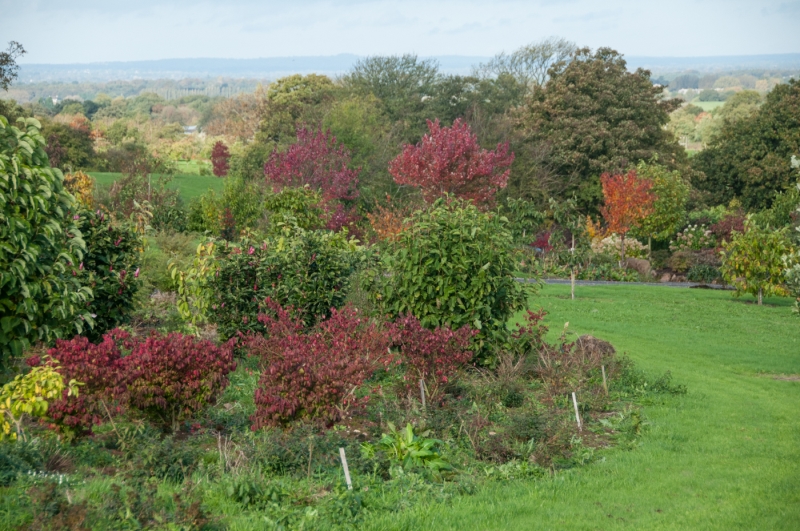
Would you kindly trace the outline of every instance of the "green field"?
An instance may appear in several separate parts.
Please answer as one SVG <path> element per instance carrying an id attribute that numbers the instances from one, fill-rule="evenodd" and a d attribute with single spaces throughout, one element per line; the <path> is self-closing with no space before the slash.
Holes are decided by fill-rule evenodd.
<path id="1" fill-rule="evenodd" d="M 705 111 L 709 112 L 715 109 L 724 105 L 726 103 L 723 101 L 716 101 L 704 102 L 696 100 L 691 102 L 691 104 L 701 108 Z"/>
<path id="2" fill-rule="evenodd" d="M 559 332 L 567 320 L 575 333 L 589 333 L 611 341 L 646 370 L 655 373 L 671 370 L 676 382 L 687 385 L 689 394 L 645 407 L 648 429 L 636 450 L 612 450 L 594 464 L 541 481 L 494 485 L 473 496 L 461 497 L 448 504 L 417 507 L 399 515 L 383 516 L 364 527 L 371 529 L 456 529 L 461 530 L 518 529 L 800 529 L 800 346 L 800 319 L 790 313 L 788 299 L 769 299 L 764 307 L 753 306 L 751 298 L 734 299 L 729 292 L 638 286 L 578 287 L 578 301 L 568 300 L 569 286 L 546 286 L 533 304 L 548 309 L 551 329 Z"/>
<path id="3" fill-rule="evenodd" d="M 188 202 L 192 199 L 198 197 L 210 189 L 217 191 L 222 191 L 224 184 L 224 180 L 213 176 L 203 176 L 195 174 L 176 174 L 173 178 L 169 186 L 180 191 L 180 195 L 184 202 Z M 89 173 L 96 181 L 98 187 L 109 187 L 115 181 L 121 177 L 121 173 L 95 172 Z"/>

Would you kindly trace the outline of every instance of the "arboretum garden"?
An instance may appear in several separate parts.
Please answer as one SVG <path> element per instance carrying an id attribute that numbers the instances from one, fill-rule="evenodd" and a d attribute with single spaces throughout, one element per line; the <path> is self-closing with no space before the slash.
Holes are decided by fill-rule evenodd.
<path id="1" fill-rule="evenodd" d="M 795 412 L 800 386 L 800 81 L 777 82 L 762 92 L 733 87 L 704 135 L 702 149 L 688 152 L 677 140 L 692 124 L 692 104 L 672 97 L 643 70 L 628 71 L 623 56 L 605 47 L 595 51 L 554 40 L 526 49 L 543 57 L 544 68 L 522 74 L 502 55 L 467 76 L 443 75 L 434 63 L 411 56 L 365 58 L 341 79 L 298 74 L 235 97 L 165 100 L 155 94 L 20 104 L 0 101 L 0 529 L 273 529 L 792 528 L 800 519 L 800 423 Z"/>

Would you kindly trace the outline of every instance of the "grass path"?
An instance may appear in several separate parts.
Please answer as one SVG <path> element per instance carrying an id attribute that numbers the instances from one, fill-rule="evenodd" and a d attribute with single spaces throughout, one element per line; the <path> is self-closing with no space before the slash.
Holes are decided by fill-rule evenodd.
<path id="1" fill-rule="evenodd" d="M 800 375 L 800 319 L 790 313 L 787 299 L 769 299 L 764 307 L 754 306 L 749 298 L 734 299 L 730 293 L 705 290 L 671 290 L 645 286 L 580 287 L 577 301 L 568 300 L 569 286 L 547 285 L 533 303 L 548 309 L 552 333 L 559 332 L 566 320 L 575 333 L 589 333 L 611 341 L 621 351 L 627 352 L 644 370 L 656 373 L 671 370 L 675 382 L 688 385 L 688 395 L 645 407 L 649 430 L 634 451 L 613 450 L 590 466 L 540 481 L 503 484 L 449 504 L 424 506 L 398 517 L 385 517 L 371 524 L 374 529 L 593 529 L 800 529 L 800 381 L 775 380 L 773 374 Z"/>
<path id="2" fill-rule="evenodd" d="M 168 186 L 174 189 L 179 189 L 181 197 L 186 204 L 192 199 L 198 197 L 210 189 L 220 192 L 223 188 L 224 184 L 224 180 L 213 176 L 204 176 L 193 174 L 176 174 Z M 115 181 L 121 177 L 121 173 L 97 172 L 90 172 L 90 175 L 96 180 L 97 186 L 106 187 L 110 187 Z"/>

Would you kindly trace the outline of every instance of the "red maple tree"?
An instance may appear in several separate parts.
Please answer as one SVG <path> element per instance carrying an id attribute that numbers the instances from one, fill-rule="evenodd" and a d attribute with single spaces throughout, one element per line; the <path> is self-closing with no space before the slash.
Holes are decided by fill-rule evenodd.
<path id="1" fill-rule="evenodd" d="M 621 261 L 625 261 L 625 237 L 630 230 L 637 227 L 652 211 L 656 196 L 651 193 L 652 181 L 639 178 L 635 169 L 623 174 L 613 174 L 605 173 L 600 177 L 604 199 L 604 206 L 600 208 L 601 213 L 606 221 L 609 232 L 618 234 L 621 238 Z"/>
<path id="2" fill-rule="evenodd" d="M 217 140 L 212 149 L 211 156 L 211 160 L 213 167 L 213 174 L 218 177 L 223 177 L 227 175 L 229 168 L 229 160 L 231 156 L 227 147 L 223 142 Z"/>
<path id="3" fill-rule="evenodd" d="M 313 189 L 320 191 L 325 200 L 355 200 L 358 196 L 358 175 L 361 169 L 350 169 L 351 156 L 349 150 L 338 142 L 335 136 L 328 131 L 318 130 L 314 132 L 302 127 L 297 129 L 297 142 L 284 152 L 273 152 L 265 166 L 265 175 L 268 182 L 278 189 L 288 186 L 297 187 L 308 185 Z"/>
<path id="4" fill-rule="evenodd" d="M 508 143 L 498 144 L 494 152 L 481 148 L 476 135 L 472 133 L 468 124 L 459 118 L 454 121 L 452 127 L 442 127 L 438 119 L 432 122 L 428 120 L 429 133 L 416 145 L 406 145 L 402 153 L 389 163 L 389 170 L 397 184 L 419 187 L 426 202 L 432 202 L 446 193 L 484 205 L 491 204 L 497 191 L 506 186 L 514 156 L 509 150 Z"/>

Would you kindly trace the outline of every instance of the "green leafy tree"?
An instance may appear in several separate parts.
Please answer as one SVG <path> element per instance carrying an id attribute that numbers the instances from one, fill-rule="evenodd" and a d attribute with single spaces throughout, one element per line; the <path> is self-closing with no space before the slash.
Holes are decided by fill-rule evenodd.
<path id="1" fill-rule="evenodd" d="M 488 362 L 489 347 L 504 341 L 507 333 L 506 320 L 526 304 L 526 292 L 522 285 L 514 280 L 513 238 L 506 218 L 493 213 L 481 212 L 475 205 L 450 198 L 438 199 L 428 209 L 417 212 L 411 218 L 409 228 L 401 233 L 396 249 L 387 256 L 385 266 L 390 275 L 375 274 L 378 301 L 390 316 L 410 314 L 420 319 L 423 326 L 430 329 L 445 326 L 455 330 L 467 325 L 479 330 L 477 346 L 483 348 L 484 358 Z"/>
<path id="2" fill-rule="evenodd" d="M 764 104 L 749 116 L 724 122 L 718 134 L 713 137 L 707 148 L 691 159 L 693 167 L 703 173 L 699 179 L 693 179 L 693 183 L 698 189 L 710 192 L 719 203 L 726 203 L 737 197 L 745 208 L 756 210 L 770 207 L 776 192 L 788 190 L 796 180 L 795 173 L 788 161 L 800 148 L 800 81 L 793 80 L 788 83 L 776 86 L 767 96 Z"/>
<path id="3" fill-rule="evenodd" d="M 541 41 L 523 46 L 511 53 L 501 52 L 486 63 L 480 65 L 474 70 L 477 75 L 483 77 L 499 77 L 503 75 L 510 75 L 521 85 L 528 90 L 535 86 L 544 85 L 548 78 L 549 68 L 558 63 L 568 61 L 577 48 L 574 43 L 562 38 L 551 37 Z"/>
<path id="4" fill-rule="evenodd" d="M 527 144 L 545 148 L 543 156 L 536 163 L 547 168 L 558 176 L 564 193 L 576 193 L 582 209 L 595 210 L 602 200 L 599 177 L 603 172 L 619 173 L 642 160 L 650 160 L 656 153 L 667 167 L 676 168 L 686 163 L 686 155 L 671 133 L 663 128 L 669 122 L 669 113 L 678 108 L 680 100 L 662 100 L 663 87 L 652 85 L 649 71 L 640 69 L 629 73 L 625 61 L 619 53 L 608 48 L 600 48 L 594 54 L 586 47 L 575 52 L 568 63 L 562 62 L 553 65 L 549 71 L 550 80 L 544 85 L 535 87 L 526 106 L 519 112 L 517 125 Z"/>
<path id="5" fill-rule="evenodd" d="M 17 78 L 19 67 L 16 62 L 17 58 L 26 53 L 22 45 L 15 41 L 9 41 L 8 48 L 5 52 L 0 52 L 0 89 L 7 91 L 12 82 Z"/>
<path id="6" fill-rule="evenodd" d="M 643 219 L 636 233 L 649 239 L 665 240 L 674 235 L 684 222 L 686 215 L 686 204 L 691 188 L 678 171 L 671 171 L 661 165 L 655 159 L 649 163 L 642 161 L 635 168 L 640 179 L 649 180 L 652 184 L 650 191 L 655 197 L 651 213 Z"/>
<path id="7" fill-rule="evenodd" d="M 428 117 L 426 111 L 439 78 L 438 65 L 434 60 L 420 60 L 416 55 L 407 54 L 400 56 L 374 56 L 360 60 L 343 79 L 344 88 L 354 94 L 364 95 L 373 94 L 381 103 L 382 109 L 392 124 L 400 124 L 403 134 L 402 140 L 409 141 L 422 135 Z"/>
<path id="8" fill-rule="evenodd" d="M 737 296 L 743 293 L 749 293 L 757 297 L 758 304 L 762 305 L 763 297 L 778 293 L 784 281 L 784 271 L 786 267 L 784 256 L 791 255 L 794 251 L 785 229 L 778 230 L 760 227 L 748 219 L 743 233 L 734 232 L 731 240 L 723 245 L 721 272 L 725 281 L 735 287 Z"/>
<path id="9" fill-rule="evenodd" d="M 9 125 L 6 119 L 0 115 L 0 234 L 0 368 L 13 356 L 18 356 L 35 341 L 48 341 L 75 331 L 81 332 L 87 324 L 94 324 L 85 306 L 92 296 L 91 290 L 81 286 L 79 279 L 72 275 L 72 269 L 77 268 L 83 256 L 85 244 L 75 223 L 67 212 L 74 204 L 74 198 L 63 188 L 63 176 L 60 171 L 49 167 L 44 140 L 40 133 L 40 122 L 31 118 L 20 121 L 22 129 Z"/>
<path id="10" fill-rule="evenodd" d="M 294 75 L 279 79 L 267 87 L 266 98 L 261 113 L 261 122 L 256 137 L 256 143 L 272 142 L 278 144 L 286 144 L 295 141 L 297 128 L 301 126 L 316 127 L 320 125 L 325 114 L 335 100 L 336 87 L 326 75 L 310 74 L 306 76 Z"/>

